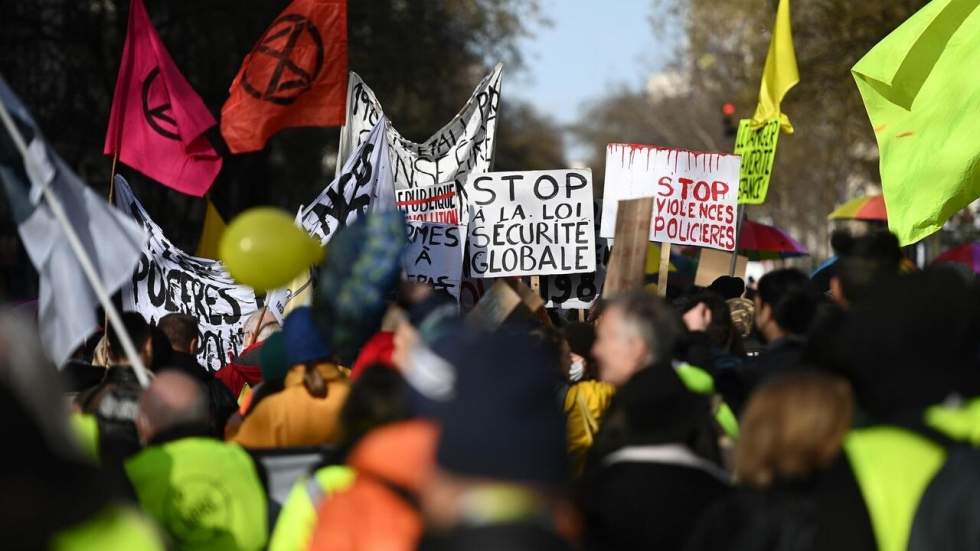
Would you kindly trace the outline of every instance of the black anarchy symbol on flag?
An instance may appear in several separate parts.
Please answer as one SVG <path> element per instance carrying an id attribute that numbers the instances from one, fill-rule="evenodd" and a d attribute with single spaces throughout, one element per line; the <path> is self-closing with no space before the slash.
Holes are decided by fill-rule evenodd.
<path id="1" fill-rule="evenodd" d="M 242 85 L 246 92 L 258 99 L 282 105 L 289 105 L 298 97 L 311 88 L 322 68 L 324 52 L 321 36 L 315 25 L 302 15 L 288 14 L 277 19 L 262 38 L 251 56 L 242 79 Z M 314 55 L 303 55 L 298 59 L 292 59 L 297 45 L 304 36 L 308 36 L 313 45 Z M 255 75 L 268 75 L 268 80 L 264 86 L 252 83 L 249 76 L 250 71 Z M 286 36 L 285 45 L 277 49 L 272 44 Z M 305 53 L 309 49 L 303 48 L 298 51 Z"/>
<path id="2" fill-rule="evenodd" d="M 150 105 L 150 93 L 153 85 L 160 73 L 159 67 L 155 67 L 147 76 L 142 85 L 142 110 L 145 118 L 150 128 L 163 137 L 175 141 L 180 140 L 177 127 L 177 122 L 172 114 L 171 103 L 167 101 L 159 105 L 152 107 Z"/>

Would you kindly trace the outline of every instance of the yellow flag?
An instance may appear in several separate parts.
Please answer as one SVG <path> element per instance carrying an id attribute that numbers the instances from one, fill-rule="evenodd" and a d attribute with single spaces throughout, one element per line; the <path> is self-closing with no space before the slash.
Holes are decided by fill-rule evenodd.
<path id="1" fill-rule="evenodd" d="M 214 259 L 218 259 L 218 245 L 226 226 L 224 221 L 212 202 L 208 198 L 206 213 L 199 243 L 195 254 L 199 257 Z"/>
<path id="2" fill-rule="evenodd" d="M 780 0 L 760 88 L 759 102 L 753 120 L 753 125 L 760 126 L 768 120 L 779 119 L 784 132 L 792 134 L 793 128 L 787 116 L 780 111 L 780 103 L 787 92 L 799 82 L 799 76 L 792 36 L 790 13 L 790 0 Z"/>

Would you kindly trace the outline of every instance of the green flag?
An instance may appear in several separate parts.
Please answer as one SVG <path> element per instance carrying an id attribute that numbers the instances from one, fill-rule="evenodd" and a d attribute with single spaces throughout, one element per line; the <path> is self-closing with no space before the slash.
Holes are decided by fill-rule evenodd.
<path id="1" fill-rule="evenodd" d="M 852 70 L 876 134 L 880 152 L 880 170 L 890 227 L 904 245 L 917 241 L 938 230 L 954 214 L 980 196 L 980 84 L 976 71 L 980 61 L 980 0 L 933 0 L 878 44 L 855 65 Z"/>

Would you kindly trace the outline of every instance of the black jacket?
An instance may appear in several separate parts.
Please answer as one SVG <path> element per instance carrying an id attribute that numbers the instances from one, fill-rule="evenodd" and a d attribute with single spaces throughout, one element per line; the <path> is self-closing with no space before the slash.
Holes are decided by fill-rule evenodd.
<path id="1" fill-rule="evenodd" d="M 753 360 L 745 363 L 740 369 L 742 373 L 742 380 L 747 387 L 749 396 L 755 388 L 775 376 L 792 372 L 801 368 L 806 347 L 806 339 L 799 336 L 790 336 L 773 341 Z"/>
<path id="2" fill-rule="evenodd" d="M 463 526 L 442 534 L 424 534 L 417 549 L 424 551 L 571 551 L 572 547 L 552 530 L 544 526 L 533 523 L 508 523 L 477 526 Z"/>
<path id="3" fill-rule="evenodd" d="M 869 516 L 858 486 L 843 454 L 829 468 L 802 480 L 783 481 L 766 491 L 741 490 L 713 506 L 701 520 L 686 551 L 713 551 L 719 549 L 735 551 L 875 551 L 876 546 Z"/>
<path id="4" fill-rule="evenodd" d="M 639 372 L 617 392 L 598 435 L 583 477 L 579 501 L 586 523 L 586 549 L 605 550 L 676 550 L 682 548 L 702 513 L 711 505 L 729 492 L 726 475 L 715 461 L 717 452 L 709 400 L 688 390 L 669 365 L 655 365 Z"/>
<path id="5" fill-rule="evenodd" d="M 112 366 L 106 370 L 105 375 L 101 383 L 77 397 L 77 402 L 84 413 L 92 414 L 96 418 L 99 432 L 98 442 L 101 464 L 112 470 L 117 469 L 121 470 L 123 461 L 138 451 L 141 447 L 136 429 L 135 422 L 139 409 L 139 401 L 143 390 L 132 368 L 128 366 Z"/>

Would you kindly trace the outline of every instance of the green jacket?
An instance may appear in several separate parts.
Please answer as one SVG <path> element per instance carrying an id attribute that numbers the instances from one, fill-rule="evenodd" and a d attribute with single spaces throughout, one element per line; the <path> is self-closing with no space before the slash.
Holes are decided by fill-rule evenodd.
<path id="1" fill-rule="evenodd" d="M 909 430 L 890 425 L 878 425 L 852 430 L 845 440 L 844 448 L 870 515 L 878 551 L 906 551 L 913 522 L 919 502 L 929 484 L 946 460 L 946 451 L 935 443 Z M 980 397 L 960 407 L 936 406 L 927 410 L 924 417 L 926 424 L 954 439 L 980 445 Z"/>
<path id="2" fill-rule="evenodd" d="M 305 551 L 309 546 L 317 518 L 317 510 L 321 502 L 333 494 L 348 489 L 353 483 L 357 473 L 346 465 L 332 465 L 317 469 L 312 478 L 304 475 L 295 482 L 282 508 L 270 540 L 269 551 Z"/>
<path id="3" fill-rule="evenodd" d="M 104 510 L 88 520 L 61 532 L 52 537 L 49 548 L 53 551 L 111 551 L 115 550 L 140 551 L 165 551 L 164 546 L 152 524 L 135 511 L 127 508 L 116 506 L 107 506 Z"/>
<path id="4" fill-rule="evenodd" d="M 159 523 L 182 551 L 201 549 L 219 551 L 258 550 L 264 548 L 268 537 L 267 516 L 267 497 L 252 458 L 240 446 L 207 437 L 191 436 L 151 445 L 126 461 L 126 472 L 145 511 Z"/>

